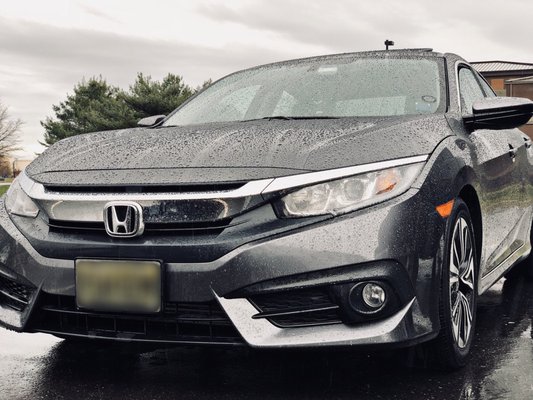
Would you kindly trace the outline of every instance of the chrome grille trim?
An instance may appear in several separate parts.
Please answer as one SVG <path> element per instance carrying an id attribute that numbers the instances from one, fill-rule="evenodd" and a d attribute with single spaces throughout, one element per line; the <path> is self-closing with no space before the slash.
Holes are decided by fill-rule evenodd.
<path id="1" fill-rule="evenodd" d="M 24 173 L 20 175 L 20 184 L 23 189 L 29 196 L 35 200 L 56 201 L 104 202 L 125 200 L 141 202 L 149 202 L 165 200 L 195 200 L 224 199 L 241 198 L 260 194 L 274 179 L 267 179 L 251 181 L 240 187 L 233 190 L 213 192 L 165 193 L 82 193 L 52 192 L 45 189 L 44 185 L 34 181 Z"/>

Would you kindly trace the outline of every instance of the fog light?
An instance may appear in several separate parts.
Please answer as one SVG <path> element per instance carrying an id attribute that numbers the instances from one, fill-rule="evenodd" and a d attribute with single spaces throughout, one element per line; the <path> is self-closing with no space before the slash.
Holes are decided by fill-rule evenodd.
<path id="1" fill-rule="evenodd" d="M 384 288 L 377 284 L 373 283 L 368 283 L 363 287 L 362 294 L 362 298 L 364 302 L 367 306 L 372 308 L 377 309 L 381 307 L 385 304 L 386 298 L 386 293 Z"/>

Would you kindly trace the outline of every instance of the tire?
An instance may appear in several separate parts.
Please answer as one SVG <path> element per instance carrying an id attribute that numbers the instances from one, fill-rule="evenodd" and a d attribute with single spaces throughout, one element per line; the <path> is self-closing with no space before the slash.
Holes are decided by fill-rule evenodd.
<path id="1" fill-rule="evenodd" d="M 431 358 L 435 366 L 447 370 L 454 370 L 463 367 L 467 362 L 475 332 L 477 297 L 477 275 L 479 270 L 473 226 L 467 205 L 460 199 L 456 199 L 452 213 L 448 219 L 446 226 L 444 250 L 439 300 L 440 323 L 441 327 L 439 335 L 430 346 Z"/>

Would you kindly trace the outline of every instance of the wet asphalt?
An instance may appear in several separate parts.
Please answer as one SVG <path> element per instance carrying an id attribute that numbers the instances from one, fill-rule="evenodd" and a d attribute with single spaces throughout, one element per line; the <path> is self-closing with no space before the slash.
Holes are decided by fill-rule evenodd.
<path id="1" fill-rule="evenodd" d="M 317 399 L 490 399 L 533 399 L 533 283 L 518 279 L 502 280 L 480 299 L 478 311 L 478 324 L 471 362 L 461 371 L 450 373 L 425 369 L 417 362 L 411 362 L 409 353 L 401 351 L 384 351 L 377 353 L 338 351 L 259 352 L 246 350 L 202 348 L 175 348 L 152 350 L 137 355 L 131 348 L 72 344 L 43 334 L 17 334 L 0 328 L 0 399 L 11 399 L 263 399 L 294 398 Z"/>

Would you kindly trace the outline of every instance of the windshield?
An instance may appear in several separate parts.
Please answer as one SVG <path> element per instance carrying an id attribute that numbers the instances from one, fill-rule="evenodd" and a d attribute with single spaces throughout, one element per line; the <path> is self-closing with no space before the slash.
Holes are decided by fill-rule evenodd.
<path id="1" fill-rule="evenodd" d="M 376 117 L 425 114 L 444 111 L 443 64 L 439 59 L 413 58 L 328 58 L 305 60 L 269 65 L 235 73 L 218 81 L 180 108 L 163 125 L 185 125 L 229 121 L 239 121 L 275 117 L 302 118 L 351 117 Z"/>

